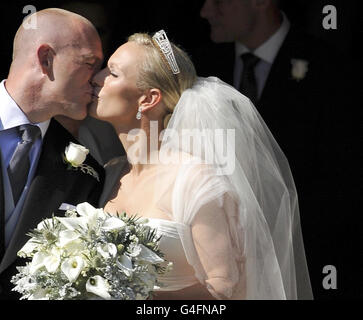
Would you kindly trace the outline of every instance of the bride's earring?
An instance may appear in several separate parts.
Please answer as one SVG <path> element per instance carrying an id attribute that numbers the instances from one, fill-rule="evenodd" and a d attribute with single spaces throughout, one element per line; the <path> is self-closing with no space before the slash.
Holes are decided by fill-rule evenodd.
<path id="1" fill-rule="evenodd" d="M 140 120 L 142 116 L 141 111 L 142 111 L 142 107 L 139 107 L 138 110 L 136 117 L 137 120 Z"/>

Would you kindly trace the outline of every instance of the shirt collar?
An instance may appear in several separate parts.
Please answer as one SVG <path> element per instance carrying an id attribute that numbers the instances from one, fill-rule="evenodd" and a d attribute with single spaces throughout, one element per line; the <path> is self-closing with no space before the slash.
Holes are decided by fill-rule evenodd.
<path id="1" fill-rule="evenodd" d="M 40 127 L 42 139 L 44 137 L 49 126 L 50 120 L 45 121 L 40 123 L 31 123 L 27 117 L 16 103 L 12 98 L 6 89 L 5 84 L 6 80 L 3 80 L 0 84 L 0 130 L 4 130 L 13 128 L 21 125 L 28 124 L 32 124 Z"/>
<path id="2" fill-rule="evenodd" d="M 272 64 L 286 36 L 290 28 L 290 23 L 287 17 L 284 12 L 281 12 L 283 20 L 281 25 L 277 31 L 266 41 L 253 51 L 253 54 L 263 60 L 271 64 Z M 246 53 L 250 51 L 246 46 L 239 42 L 235 42 L 235 47 L 236 57 L 238 57 L 242 54 Z"/>

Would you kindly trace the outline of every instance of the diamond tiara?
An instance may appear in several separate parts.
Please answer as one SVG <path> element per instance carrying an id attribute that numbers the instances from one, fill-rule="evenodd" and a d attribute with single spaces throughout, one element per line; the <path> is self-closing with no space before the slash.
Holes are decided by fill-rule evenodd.
<path id="1" fill-rule="evenodd" d="M 156 32 L 152 38 L 156 43 L 160 49 L 160 50 L 166 59 L 168 64 L 170 67 L 173 74 L 177 74 L 180 73 L 180 70 L 177 63 L 170 43 L 166 34 L 164 30 L 159 30 L 161 31 Z"/>

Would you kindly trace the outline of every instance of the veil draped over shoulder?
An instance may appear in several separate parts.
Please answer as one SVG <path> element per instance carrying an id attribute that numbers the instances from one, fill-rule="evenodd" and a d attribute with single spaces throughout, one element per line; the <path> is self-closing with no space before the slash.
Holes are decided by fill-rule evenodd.
<path id="1" fill-rule="evenodd" d="M 193 87 L 183 92 L 166 129 L 163 133 L 159 160 L 165 164 L 157 180 L 157 201 L 162 203 L 168 193 L 171 200 L 172 219 L 179 222 L 178 230 L 188 262 L 194 267 L 196 276 L 216 298 L 227 299 L 312 299 L 312 294 L 305 255 L 301 230 L 297 194 L 288 162 L 263 120 L 249 99 L 229 85 L 214 77 L 198 78 Z"/>

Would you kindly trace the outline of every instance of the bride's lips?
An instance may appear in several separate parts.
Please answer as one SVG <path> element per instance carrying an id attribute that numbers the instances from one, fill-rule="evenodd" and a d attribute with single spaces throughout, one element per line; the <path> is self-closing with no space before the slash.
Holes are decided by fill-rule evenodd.
<path id="1" fill-rule="evenodd" d="M 93 92 L 92 91 L 91 95 L 93 99 L 98 99 L 99 97 L 97 93 Z"/>

